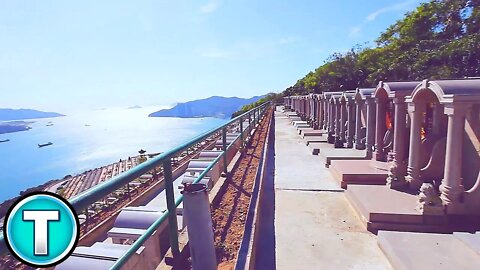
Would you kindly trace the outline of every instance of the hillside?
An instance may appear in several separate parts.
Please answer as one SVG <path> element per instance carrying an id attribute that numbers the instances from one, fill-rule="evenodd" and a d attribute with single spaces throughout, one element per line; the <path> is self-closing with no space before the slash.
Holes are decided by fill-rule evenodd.
<path id="1" fill-rule="evenodd" d="M 228 118 L 235 112 L 242 108 L 243 106 L 257 101 L 263 97 L 261 96 L 257 96 L 247 99 L 235 97 L 227 97 L 213 96 L 205 99 L 196 100 L 178 104 L 172 108 L 158 111 L 150 114 L 149 117 L 170 117 L 193 118 L 205 117 Z"/>
<path id="2" fill-rule="evenodd" d="M 16 109 L 0 108 L 0 121 L 21 120 L 27 119 L 42 118 L 47 118 L 65 116 L 63 115 L 58 113 L 52 112 L 46 112 L 30 109 Z"/>
<path id="3" fill-rule="evenodd" d="M 10 122 L 0 122 L 0 134 L 17 132 L 31 129 L 32 128 L 28 125 L 32 123 L 32 122 L 17 121 L 14 121 Z"/>
<path id="4" fill-rule="evenodd" d="M 480 76 L 480 1 L 462 0 L 431 0 L 430 2 L 422 3 L 414 10 L 406 14 L 404 18 L 391 25 L 377 38 L 375 46 L 363 48 L 358 46 L 345 53 L 335 53 L 325 63 L 309 73 L 283 92 L 284 96 L 352 89 L 359 87 L 374 87 L 380 81 L 399 81 L 431 79 L 442 79 Z"/>

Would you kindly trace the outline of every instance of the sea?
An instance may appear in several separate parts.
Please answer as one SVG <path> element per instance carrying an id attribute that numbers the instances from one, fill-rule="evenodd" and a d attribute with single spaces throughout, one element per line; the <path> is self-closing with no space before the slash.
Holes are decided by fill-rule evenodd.
<path id="1" fill-rule="evenodd" d="M 150 153 L 156 153 L 163 152 L 188 140 L 195 136 L 219 126 L 229 120 L 214 118 L 174 118 L 148 117 L 148 114 L 158 110 L 158 107 L 144 107 L 135 109 L 117 108 L 110 108 L 98 110 L 79 111 L 63 117 L 23 120 L 32 121 L 31 130 L 5 134 L 0 134 L 0 140 L 10 139 L 5 143 L 0 143 L 0 202 L 19 195 L 20 191 L 46 182 L 53 179 L 61 179 L 66 175 L 73 175 L 108 164 L 137 155 L 139 150 L 143 149 Z M 44 144 L 50 142 L 54 144 L 39 149 L 38 144 Z"/>

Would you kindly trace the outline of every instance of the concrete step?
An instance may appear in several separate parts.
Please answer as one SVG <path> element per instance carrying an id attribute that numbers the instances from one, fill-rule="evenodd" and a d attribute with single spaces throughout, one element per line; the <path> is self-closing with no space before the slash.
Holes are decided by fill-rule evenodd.
<path id="1" fill-rule="evenodd" d="M 387 257 L 394 268 L 399 270 L 416 269 L 448 270 L 475 269 L 480 269 L 480 256 L 467 246 L 462 243 L 458 238 L 451 234 L 416 233 L 406 232 L 396 232 L 380 231 L 378 234 L 378 244 Z"/>
<path id="2" fill-rule="evenodd" d="M 327 137 L 325 136 L 307 136 L 309 137 L 305 137 L 304 140 L 307 146 L 311 143 L 317 142 L 318 144 L 319 142 L 326 143 L 327 141 Z"/>
<path id="3" fill-rule="evenodd" d="M 331 163 L 331 161 L 336 160 L 359 160 L 366 159 L 366 151 L 349 148 L 334 148 L 332 149 L 326 149 L 320 153 L 319 152 L 319 156 L 328 168 Z"/>
<path id="4" fill-rule="evenodd" d="M 301 135 L 305 132 L 308 131 L 312 131 L 314 130 L 310 125 L 306 124 L 305 125 L 301 125 L 297 126 L 297 131 L 299 135 Z"/>
<path id="5" fill-rule="evenodd" d="M 296 127 L 300 125 L 308 125 L 308 122 L 307 121 L 299 120 L 292 120 L 292 125 Z"/>
<path id="6" fill-rule="evenodd" d="M 346 192 L 347 198 L 354 209 L 369 231 L 375 232 L 380 230 L 416 231 L 439 232 L 443 232 L 447 231 L 447 217 L 443 215 L 439 216 L 435 215 L 425 215 L 416 210 L 418 199 L 416 195 L 391 189 L 386 186 L 376 185 L 349 185 Z"/>
<path id="7" fill-rule="evenodd" d="M 385 185 L 388 174 L 388 166 L 387 162 L 380 162 L 372 160 L 331 160 L 329 168 L 336 171 L 337 179 L 342 185 L 343 188 L 351 184 L 368 184 Z"/>
<path id="8" fill-rule="evenodd" d="M 310 137 L 313 136 L 321 136 L 326 133 L 320 130 L 303 130 L 301 134 L 302 138 Z"/>

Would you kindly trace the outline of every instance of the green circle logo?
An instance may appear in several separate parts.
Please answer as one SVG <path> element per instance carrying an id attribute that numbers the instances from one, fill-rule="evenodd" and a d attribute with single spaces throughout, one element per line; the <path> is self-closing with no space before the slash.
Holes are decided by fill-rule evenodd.
<path id="1" fill-rule="evenodd" d="M 7 214 L 4 223 L 4 237 L 11 254 L 24 263 L 30 266 L 37 267 L 51 267 L 63 261 L 73 252 L 79 237 L 79 224 L 78 219 L 72 206 L 64 199 L 56 194 L 45 192 L 35 192 L 27 195 L 16 201 Z"/>

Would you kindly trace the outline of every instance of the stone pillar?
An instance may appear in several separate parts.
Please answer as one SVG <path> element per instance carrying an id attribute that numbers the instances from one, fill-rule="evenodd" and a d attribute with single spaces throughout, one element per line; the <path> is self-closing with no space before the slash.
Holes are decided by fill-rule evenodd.
<path id="1" fill-rule="evenodd" d="M 408 162 L 407 175 L 406 179 L 411 189 L 417 190 L 421 187 L 422 183 L 419 177 L 421 168 L 420 167 L 421 143 L 421 129 L 423 117 L 425 110 L 425 104 L 415 103 L 410 103 L 408 109 L 410 115 L 411 121 L 410 133 L 409 156 Z"/>
<path id="2" fill-rule="evenodd" d="M 348 125 L 347 132 L 347 143 L 346 147 L 348 148 L 352 148 L 353 146 L 353 141 L 355 133 L 355 106 L 354 102 L 350 100 L 351 101 L 347 101 L 347 121 Z"/>
<path id="3" fill-rule="evenodd" d="M 373 98 L 367 98 L 366 100 L 367 112 L 367 125 L 366 138 L 366 142 L 367 158 L 371 158 L 372 157 L 372 153 L 375 141 L 375 137 L 376 121 L 375 115 L 376 107 L 375 102 Z"/>
<path id="4" fill-rule="evenodd" d="M 310 94 L 309 99 L 309 105 L 310 103 L 309 111 L 310 125 L 312 128 L 316 128 L 316 102 L 312 94 L 311 96 Z"/>
<path id="5" fill-rule="evenodd" d="M 304 99 L 302 96 L 300 100 L 301 104 L 300 110 L 301 112 L 302 120 L 306 120 L 305 117 L 305 104 Z"/>
<path id="6" fill-rule="evenodd" d="M 303 111 L 303 98 L 299 98 L 298 101 L 299 105 L 299 109 L 301 117 L 304 118 Z"/>
<path id="7" fill-rule="evenodd" d="M 307 120 L 311 125 L 311 99 L 310 95 L 308 95 L 305 97 L 305 101 L 306 107 L 305 105 L 306 115 Z"/>
<path id="8" fill-rule="evenodd" d="M 324 97 L 322 95 L 322 101 L 323 117 L 322 121 L 323 121 L 322 129 L 326 131 L 328 130 L 328 106 L 327 102 L 326 102 Z"/>
<path id="9" fill-rule="evenodd" d="M 464 212 L 463 196 L 465 191 L 463 184 L 462 173 L 462 164 L 463 146 L 465 127 L 465 120 L 469 107 L 463 104 L 448 104 L 451 106 L 445 107 L 445 112 L 448 116 L 448 122 L 445 165 L 444 178 L 440 186 L 440 197 L 447 213 L 450 214 L 460 214 Z"/>
<path id="10" fill-rule="evenodd" d="M 335 125 L 335 137 L 340 137 L 340 129 L 341 113 L 341 109 L 340 104 L 336 103 L 332 106 L 334 106 L 335 113 L 335 117 L 334 121 Z"/>
<path id="11" fill-rule="evenodd" d="M 330 101 L 327 100 L 329 99 L 325 99 L 324 101 L 323 99 L 323 103 L 325 107 L 325 118 L 324 116 L 325 121 L 324 125 L 325 129 L 327 132 L 328 133 L 330 126 Z"/>
<path id="12" fill-rule="evenodd" d="M 355 113 L 356 111 L 355 118 L 356 118 L 355 123 L 355 148 L 358 149 L 364 149 L 365 147 L 366 146 L 362 143 L 361 142 L 361 134 L 362 122 L 361 118 L 362 110 L 364 103 L 364 101 L 362 100 L 356 100 L 355 102 L 356 108 Z"/>
<path id="13" fill-rule="evenodd" d="M 375 160 L 380 161 L 386 161 L 386 154 L 383 149 L 384 147 L 384 138 L 386 130 L 386 100 L 376 98 L 376 120 L 375 143 Z"/>
<path id="14" fill-rule="evenodd" d="M 329 101 L 329 126 L 328 137 L 327 142 L 333 144 L 335 140 L 335 135 L 334 137 L 335 129 L 335 107 L 333 103 L 334 102 Z"/>
<path id="15" fill-rule="evenodd" d="M 348 111 L 346 102 L 341 102 L 339 106 L 341 107 L 340 124 L 340 140 L 343 142 L 347 141 L 346 140 L 346 133 L 347 131 L 346 124 L 348 117 Z"/>
<path id="16" fill-rule="evenodd" d="M 389 169 L 387 180 L 387 185 L 391 188 L 396 189 L 405 187 L 407 184 L 405 180 L 405 177 L 407 173 L 407 166 L 405 158 L 407 128 L 406 129 L 407 105 L 402 98 L 396 98 L 393 100 L 395 113 L 394 117 L 395 121 L 394 132 L 394 139 L 393 148 L 394 158 Z"/>
<path id="17" fill-rule="evenodd" d="M 342 147 L 341 135 L 342 127 L 342 107 L 339 101 L 337 102 L 336 102 L 334 106 L 335 108 L 335 141 L 334 143 L 336 148 Z"/>
<path id="18" fill-rule="evenodd" d="M 311 96 L 307 96 L 306 99 L 307 108 L 306 106 L 307 113 L 307 117 L 308 121 L 309 122 L 311 126 L 312 124 L 312 109 Z"/>
<path id="19" fill-rule="evenodd" d="M 318 120 L 319 122 L 318 127 L 319 129 L 323 129 L 324 120 L 323 116 L 324 118 L 323 98 L 322 100 L 321 97 L 319 97 L 318 102 Z"/>

